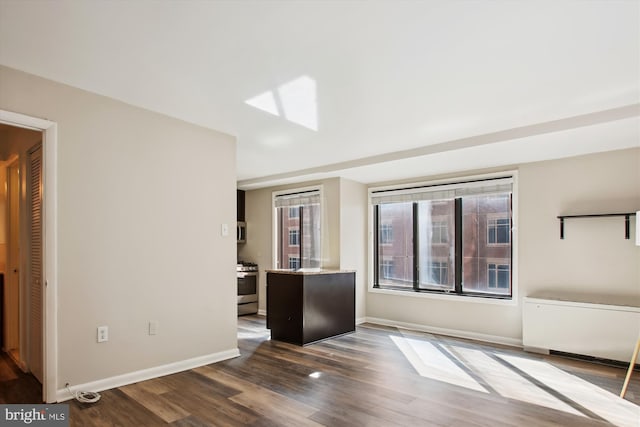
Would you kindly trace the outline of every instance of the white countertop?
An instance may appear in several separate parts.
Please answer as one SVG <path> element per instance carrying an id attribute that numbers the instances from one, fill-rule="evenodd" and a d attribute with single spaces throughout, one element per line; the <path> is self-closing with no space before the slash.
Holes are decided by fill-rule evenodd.
<path id="1" fill-rule="evenodd" d="M 312 275 L 325 274 L 348 273 L 355 273 L 355 270 L 336 270 L 332 269 L 312 268 L 303 268 L 298 270 L 282 269 L 270 269 L 264 270 L 268 273 L 286 274 L 297 275 Z"/>

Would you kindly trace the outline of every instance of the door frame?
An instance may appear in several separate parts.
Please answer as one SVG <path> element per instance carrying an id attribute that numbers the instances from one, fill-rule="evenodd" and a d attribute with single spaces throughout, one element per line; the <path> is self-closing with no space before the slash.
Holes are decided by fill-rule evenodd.
<path id="1" fill-rule="evenodd" d="M 42 394 L 43 401 L 49 403 L 57 401 L 58 370 L 57 372 L 58 359 L 57 290 L 58 286 L 57 277 L 57 257 L 58 253 L 57 228 L 57 123 L 48 120 L 8 111 L 0 110 L 0 123 L 41 131 L 43 136 L 42 140 L 43 170 L 42 176 L 43 186 L 43 275 L 44 286 L 43 299 L 44 318 L 43 333 L 43 371 Z"/>
<path id="2" fill-rule="evenodd" d="M 23 360 L 24 349 L 21 349 L 24 339 L 21 335 L 23 328 L 21 316 L 24 309 L 23 305 L 24 299 L 22 292 L 23 287 L 20 278 L 23 273 L 22 262 L 19 253 L 19 248 L 21 247 L 22 223 L 20 216 L 23 210 L 20 201 L 21 186 L 20 177 L 20 158 L 16 156 L 10 158 L 5 162 L 6 178 L 5 191 L 6 195 L 5 206 L 6 220 L 4 225 L 6 232 L 6 265 L 3 315 L 5 323 L 4 328 L 17 327 L 17 336 L 13 336 L 13 341 L 17 340 L 19 354 L 18 358 L 11 357 L 21 370 L 26 371 L 27 367 Z M 7 351 L 13 348 L 8 338 L 13 334 L 7 333 L 4 337 L 3 350 Z M 15 324 L 7 319 L 7 314 L 11 305 L 17 312 L 17 317 L 12 317 Z M 13 287 L 13 292 L 17 292 L 17 300 L 11 301 L 7 298 L 7 289 Z M 11 229 L 17 225 L 14 220 L 17 220 L 18 242 L 13 241 Z M 13 210 L 18 210 L 18 218 L 14 219 Z M 19 272 L 18 276 L 13 277 L 15 267 Z"/>

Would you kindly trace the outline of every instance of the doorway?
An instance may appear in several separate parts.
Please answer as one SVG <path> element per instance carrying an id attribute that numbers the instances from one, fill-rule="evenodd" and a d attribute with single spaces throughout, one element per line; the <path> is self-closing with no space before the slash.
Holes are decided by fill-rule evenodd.
<path id="1" fill-rule="evenodd" d="M 41 209 L 43 193 L 42 178 L 42 132 L 0 123 L 0 159 L 3 163 L 4 191 L 0 196 L 3 206 L 0 210 L 0 222 L 3 233 L 0 233 L 0 246 L 3 250 L 5 262 L 0 264 L 0 272 L 4 276 L 3 302 L 1 307 L 3 331 L 1 377 L 9 381 L 15 393 L 10 392 L 3 397 L 4 403 L 39 403 L 43 401 L 42 387 L 44 358 L 43 332 L 44 324 L 42 277 L 42 224 Z M 27 395 L 31 400 L 37 395 L 36 402 L 24 401 Z"/>
<path id="2" fill-rule="evenodd" d="M 35 130 L 42 133 L 42 188 L 46 190 L 46 195 L 42 201 L 42 247 L 43 269 L 42 273 L 43 293 L 43 365 L 41 397 L 46 403 L 57 402 L 64 394 L 63 387 L 58 388 L 58 338 L 57 315 L 57 249 L 58 245 L 57 232 L 57 153 L 58 149 L 57 140 L 57 124 L 51 121 L 5 110 L 0 110 L 0 124 L 7 124 L 13 126 Z"/>

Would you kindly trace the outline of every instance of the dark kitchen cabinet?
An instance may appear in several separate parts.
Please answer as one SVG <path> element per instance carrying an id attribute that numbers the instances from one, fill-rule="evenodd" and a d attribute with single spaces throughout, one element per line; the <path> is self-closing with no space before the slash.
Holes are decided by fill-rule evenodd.
<path id="1" fill-rule="evenodd" d="M 267 320 L 272 339 L 300 345 L 304 345 L 339 335 L 355 331 L 355 272 L 329 272 L 323 271 L 317 273 L 273 270 L 267 272 Z"/>
<path id="2" fill-rule="evenodd" d="M 240 222 L 245 222 L 245 191 L 241 190 L 237 190 L 237 221 Z"/>

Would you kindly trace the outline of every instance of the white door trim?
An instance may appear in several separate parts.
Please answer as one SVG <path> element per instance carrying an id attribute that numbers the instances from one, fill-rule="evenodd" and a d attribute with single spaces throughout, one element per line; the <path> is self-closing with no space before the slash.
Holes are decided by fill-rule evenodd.
<path id="1" fill-rule="evenodd" d="M 43 264 L 44 292 L 44 332 L 43 355 L 43 401 L 48 402 L 55 402 L 57 398 L 58 363 L 57 314 L 57 181 L 57 124 L 51 121 L 8 111 L 0 110 L 0 123 L 43 131 L 43 179 L 44 195 L 43 199 L 44 217 Z"/>

